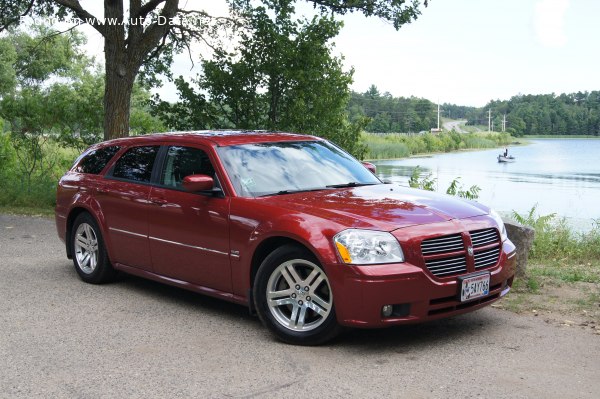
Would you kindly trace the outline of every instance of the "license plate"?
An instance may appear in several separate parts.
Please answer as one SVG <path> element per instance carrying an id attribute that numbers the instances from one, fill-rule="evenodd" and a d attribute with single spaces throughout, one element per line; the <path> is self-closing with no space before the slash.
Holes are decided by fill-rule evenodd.
<path id="1" fill-rule="evenodd" d="M 485 274 L 480 274 L 475 276 L 462 278 L 461 290 L 460 297 L 461 302 L 473 300 L 482 297 L 489 295 L 490 277 L 489 273 Z"/>

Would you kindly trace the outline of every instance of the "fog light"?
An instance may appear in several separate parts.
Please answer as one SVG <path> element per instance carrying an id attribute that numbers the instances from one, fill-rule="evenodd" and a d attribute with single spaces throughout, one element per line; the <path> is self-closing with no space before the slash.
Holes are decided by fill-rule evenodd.
<path id="1" fill-rule="evenodd" d="M 382 308 L 382 316 L 385 317 L 390 317 L 392 314 L 393 310 L 393 306 L 391 305 L 384 305 Z"/>

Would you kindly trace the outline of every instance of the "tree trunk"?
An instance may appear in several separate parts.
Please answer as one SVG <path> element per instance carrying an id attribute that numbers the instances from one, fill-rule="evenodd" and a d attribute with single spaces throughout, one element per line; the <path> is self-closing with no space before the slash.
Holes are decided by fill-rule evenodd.
<path id="1" fill-rule="evenodd" d="M 129 70 L 123 77 L 112 68 L 107 68 L 105 80 L 104 111 L 105 109 L 104 122 L 104 140 L 116 138 L 129 136 L 129 124 L 130 118 L 131 96 L 135 77 Z M 107 65 L 110 65 L 107 59 Z"/>
<path id="2" fill-rule="evenodd" d="M 129 136 L 129 124 L 131 96 L 137 70 L 129 65 L 123 25 L 115 24 L 105 26 L 106 32 L 104 48 L 105 54 L 105 84 L 104 107 L 104 139 L 107 140 L 115 138 Z M 123 21 L 123 0 L 105 0 L 105 17 Z"/>

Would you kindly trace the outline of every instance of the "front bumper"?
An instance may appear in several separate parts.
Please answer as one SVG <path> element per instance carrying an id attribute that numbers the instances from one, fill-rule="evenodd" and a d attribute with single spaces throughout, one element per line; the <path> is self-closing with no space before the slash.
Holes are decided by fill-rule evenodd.
<path id="1" fill-rule="evenodd" d="M 338 322 L 343 325 L 357 327 L 381 327 L 400 324 L 415 323 L 447 317 L 475 310 L 491 304 L 509 292 L 516 269 L 516 255 L 515 246 L 507 239 L 503 244 L 498 263 L 493 267 L 484 269 L 490 272 L 490 295 L 467 302 L 460 302 L 458 295 L 460 287 L 457 276 L 444 278 L 436 278 L 420 267 L 406 263 L 371 266 L 362 266 L 332 265 L 327 269 L 334 270 L 335 277 L 331 279 Z M 393 313 L 390 317 L 382 317 L 382 307 L 389 304 L 402 311 Z"/>

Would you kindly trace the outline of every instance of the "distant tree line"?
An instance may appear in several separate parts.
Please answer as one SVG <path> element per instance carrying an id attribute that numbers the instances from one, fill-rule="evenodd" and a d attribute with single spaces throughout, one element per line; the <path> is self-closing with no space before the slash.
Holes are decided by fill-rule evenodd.
<path id="1" fill-rule="evenodd" d="M 365 128 L 366 132 L 379 133 L 406 132 L 417 132 L 427 130 L 437 126 L 437 105 L 426 99 L 414 97 L 394 97 L 388 92 L 380 93 L 376 86 L 372 85 L 365 93 L 352 92 L 350 98 L 347 109 L 350 121 L 353 122 L 367 117 L 370 121 Z"/>
<path id="2" fill-rule="evenodd" d="M 494 130 L 499 131 L 502 125 L 502 120 L 506 114 L 506 131 L 514 135 L 600 135 L 600 91 L 570 93 L 569 94 L 517 95 L 506 101 L 492 101 L 482 108 L 474 109 L 468 112 L 468 124 L 475 125 L 488 125 L 488 110 L 491 108 Z"/>

